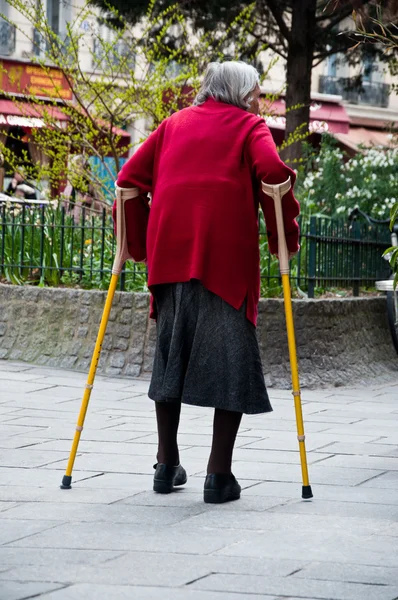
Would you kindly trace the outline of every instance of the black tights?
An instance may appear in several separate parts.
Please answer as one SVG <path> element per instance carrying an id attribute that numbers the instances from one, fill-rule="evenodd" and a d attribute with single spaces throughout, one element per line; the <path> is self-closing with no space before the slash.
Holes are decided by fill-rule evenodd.
<path id="1" fill-rule="evenodd" d="M 242 413 L 234 412 L 215 408 L 213 426 L 213 436 L 211 452 L 207 468 L 207 473 L 231 473 L 232 456 L 236 437 L 242 417 Z M 163 463 L 174 466 L 179 464 L 179 454 L 177 440 L 177 436 L 180 416 L 181 402 L 156 402 L 156 411 L 158 431 L 158 452 L 157 459 L 159 463 Z"/>

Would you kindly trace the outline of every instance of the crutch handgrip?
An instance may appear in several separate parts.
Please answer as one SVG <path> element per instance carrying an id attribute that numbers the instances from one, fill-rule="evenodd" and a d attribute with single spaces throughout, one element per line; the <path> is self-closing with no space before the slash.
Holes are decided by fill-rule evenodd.
<path id="1" fill-rule="evenodd" d="M 112 274 L 118 275 L 121 273 L 123 266 L 126 261 L 132 258 L 128 251 L 127 236 L 125 218 L 125 202 L 130 199 L 137 197 L 140 193 L 138 188 L 122 188 L 116 185 L 116 240 L 117 244 L 116 249 L 116 253 L 112 268 Z"/>
<path id="2" fill-rule="evenodd" d="M 289 254 L 287 246 L 284 225 L 282 205 L 282 198 L 291 188 L 290 176 L 286 181 L 280 184 L 271 185 L 262 181 L 262 191 L 267 195 L 273 198 L 274 201 L 278 236 L 278 255 L 280 267 L 280 274 L 289 274 Z"/>

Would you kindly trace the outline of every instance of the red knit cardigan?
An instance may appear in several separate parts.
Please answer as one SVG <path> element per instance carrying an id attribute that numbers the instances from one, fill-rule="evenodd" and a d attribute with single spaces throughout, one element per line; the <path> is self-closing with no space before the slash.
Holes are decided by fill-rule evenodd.
<path id="1" fill-rule="evenodd" d="M 283 163 L 279 157 L 272 137 L 264 120 L 235 106 L 208 99 L 204 104 L 183 109 L 165 120 L 125 164 L 118 175 L 117 184 L 121 187 L 137 187 L 143 192 L 140 197 L 126 202 L 126 223 L 129 252 L 138 261 L 147 260 L 149 288 L 162 283 L 185 282 L 195 277 L 207 288 L 238 310 L 247 298 L 247 318 L 256 325 L 260 285 L 259 265 L 258 211 L 260 203 L 265 217 L 270 251 L 277 254 L 278 244 L 275 214 L 273 200 L 261 192 L 261 180 L 271 184 L 281 183 L 290 176 L 294 184 L 295 173 Z M 292 253 L 298 250 L 298 225 L 295 219 L 299 213 L 299 206 L 291 190 L 283 199 L 284 222 L 288 248 Z M 147 196 L 149 192 L 153 195 L 150 210 Z"/>

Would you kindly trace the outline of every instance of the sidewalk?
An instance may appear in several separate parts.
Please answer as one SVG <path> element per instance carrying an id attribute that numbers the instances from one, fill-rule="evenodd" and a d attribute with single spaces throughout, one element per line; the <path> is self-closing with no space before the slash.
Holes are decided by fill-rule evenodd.
<path id="1" fill-rule="evenodd" d="M 165 496 L 151 492 L 156 445 L 154 404 L 146 397 L 147 381 L 97 377 L 76 462 L 73 490 L 59 490 L 69 453 L 86 375 L 71 372 L 0 361 L 0 600 L 19 600 L 36 597 L 46 600 L 244 600 L 262 598 L 269 600 L 398 600 L 398 383 L 370 388 L 340 388 L 318 391 L 302 391 L 310 478 L 315 498 L 312 502 L 301 501 L 301 477 L 291 391 L 269 390 L 275 411 L 270 415 L 244 417 L 235 453 L 234 471 L 243 488 L 242 500 L 224 505 L 205 505 L 202 500 L 203 481 L 211 439 L 211 411 L 184 405 L 180 433 L 181 460 L 190 477 L 184 490 Z"/>

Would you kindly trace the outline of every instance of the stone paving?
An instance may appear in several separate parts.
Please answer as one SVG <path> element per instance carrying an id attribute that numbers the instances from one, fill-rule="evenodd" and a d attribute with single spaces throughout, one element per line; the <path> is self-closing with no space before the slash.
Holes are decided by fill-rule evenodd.
<path id="1" fill-rule="evenodd" d="M 73 490 L 58 489 L 67 461 L 86 374 L 0 361 L 0 600 L 20 600 L 39 597 L 48 600 L 239 600 L 261 598 L 269 600 L 398 600 L 398 381 L 361 388 L 338 388 L 302 392 L 310 476 L 315 498 L 310 502 L 301 501 L 301 475 L 296 437 L 292 396 L 288 390 L 269 390 L 275 411 L 270 415 L 244 417 L 237 444 L 233 470 L 243 486 L 242 500 L 224 505 L 204 505 L 201 496 L 211 437 L 211 410 L 183 406 L 180 436 L 181 459 L 190 476 L 185 489 L 164 497 L 151 491 L 156 445 L 154 405 L 146 396 L 148 381 L 97 377 L 76 462 Z"/>

